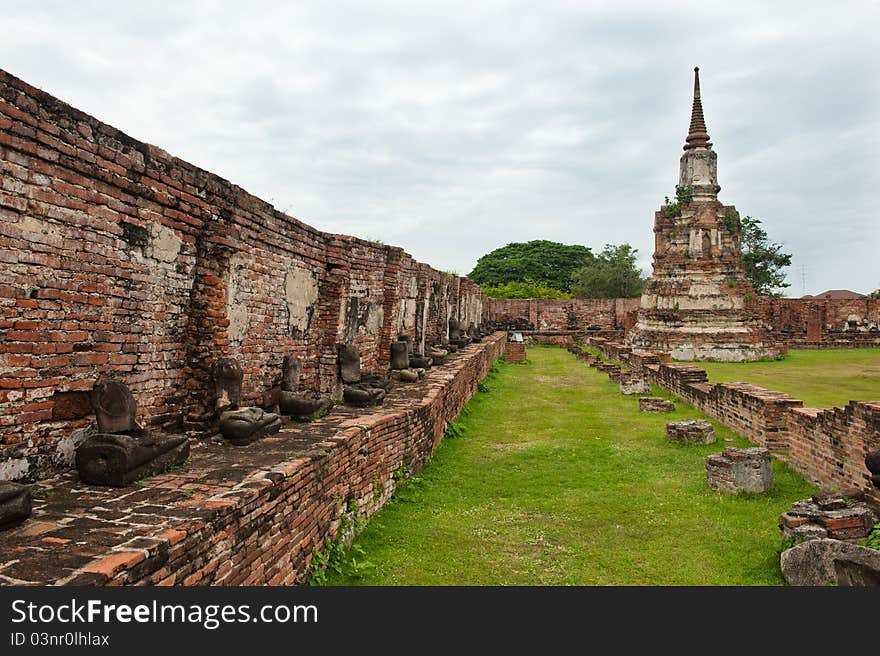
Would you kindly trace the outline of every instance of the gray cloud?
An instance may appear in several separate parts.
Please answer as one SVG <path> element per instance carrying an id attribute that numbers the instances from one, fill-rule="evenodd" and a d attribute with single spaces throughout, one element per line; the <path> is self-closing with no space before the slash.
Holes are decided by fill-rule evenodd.
<path id="1" fill-rule="evenodd" d="M 871 192 L 879 188 L 880 117 L 878 57 L 871 41 L 879 26 L 877 2 L 831 4 L 747 2 L 715 7 L 705 2 L 540 3 L 495 2 L 465 3 L 290 3 L 177 2 L 164 4 L 91 2 L 5 2 L 0 60 L 4 69 L 125 131 L 229 179 L 297 217 L 323 229 L 383 239 L 438 267 L 467 273 L 481 254 L 511 241 L 544 238 L 594 247 L 628 241 L 641 250 L 641 263 L 650 271 L 653 213 L 677 182 L 678 160 L 689 120 L 692 67 L 700 65 L 707 124 L 719 157 L 720 199 L 762 219 L 771 236 L 795 255 L 791 294 L 801 295 L 799 265 L 806 267 L 808 294 L 842 286 L 866 292 L 880 285 L 874 261 L 880 249 L 880 234 Z"/>

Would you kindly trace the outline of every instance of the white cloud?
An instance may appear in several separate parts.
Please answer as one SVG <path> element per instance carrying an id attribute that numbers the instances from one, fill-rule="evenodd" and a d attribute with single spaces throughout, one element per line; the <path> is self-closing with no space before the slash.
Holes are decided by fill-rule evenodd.
<path id="1" fill-rule="evenodd" d="M 592 246 L 628 241 L 640 250 L 640 263 L 650 266 L 653 213 L 677 181 L 678 161 L 689 118 L 692 66 L 700 65 L 707 124 L 718 154 L 722 200 L 762 219 L 772 239 L 782 242 L 808 270 L 808 293 L 843 287 L 866 291 L 880 285 L 874 266 L 880 236 L 872 192 L 878 188 L 880 116 L 878 58 L 872 39 L 879 26 L 876 2 L 848 3 L 845 11 L 833 4 L 790 2 L 678 3 L 489 2 L 433 3 L 243 3 L 221 2 L 117 3 L 5 2 L 0 58 L 6 70 L 134 136 L 225 177 L 317 228 L 383 239 L 440 268 L 468 272 L 480 255 L 513 240 L 543 238 Z M 792 276 L 792 292 L 801 293 L 799 272 Z"/>

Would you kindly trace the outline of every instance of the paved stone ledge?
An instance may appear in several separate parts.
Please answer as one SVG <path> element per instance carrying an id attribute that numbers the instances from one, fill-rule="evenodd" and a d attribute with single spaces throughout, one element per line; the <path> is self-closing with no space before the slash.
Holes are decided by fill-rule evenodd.
<path id="1" fill-rule="evenodd" d="M 450 356 L 446 365 L 430 369 L 422 381 L 395 387 L 381 407 L 362 409 L 337 406 L 329 416 L 310 424 L 287 423 L 280 433 L 240 448 L 209 440 L 193 441 L 190 462 L 180 469 L 147 479 L 129 488 L 106 488 L 81 484 L 74 471 L 33 485 L 34 513 L 29 521 L 0 535 L 0 584 L 57 585 L 290 584 L 304 581 L 312 553 L 335 535 L 341 515 L 357 504 L 357 515 L 369 516 L 389 500 L 399 476 L 419 470 L 442 438 L 446 422 L 454 419 L 495 360 L 501 356 L 506 337 L 499 332 Z"/>

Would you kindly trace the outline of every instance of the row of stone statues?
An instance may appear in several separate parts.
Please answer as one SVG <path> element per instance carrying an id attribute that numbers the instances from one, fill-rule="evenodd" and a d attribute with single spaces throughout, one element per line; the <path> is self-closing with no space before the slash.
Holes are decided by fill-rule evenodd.
<path id="1" fill-rule="evenodd" d="M 256 407 L 240 408 L 242 373 L 239 364 L 230 358 L 223 358 L 215 365 L 214 372 L 218 410 L 222 412 L 220 419 L 220 431 L 224 438 L 234 444 L 245 444 L 280 430 L 281 420 L 278 415 Z M 448 347 L 427 346 L 424 353 L 413 351 L 411 336 L 402 335 L 391 346 L 391 367 L 394 379 L 404 382 L 413 382 L 419 379 L 432 364 L 442 364 L 450 351 L 480 340 L 486 333 L 470 325 L 466 335 L 457 319 L 449 322 L 450 339 Z M 280 414 L 302 422 L 312 421 L 325 415 L 333 409 L 334 403 L 330 397 L 313 391 L 299 389 L 299 380 L 302 368 L 300 359 L 290 354 L 283 359 L 281 385 L 270 406 L 277 405 Z M 381 404 L 392 385 L 392 378 L 365 374 L 361 370 L 361 355 L 353 344 L 337 344 L 337 357 L 342 388 L 342 399 L 345 404 L 357 407 L 367 407 Z"/>
<path id="2" fill-rule="evenodd" d="M 87 437 L 76 449 L 75 462 L 82 481 L 100 485 L 123 486 L 181 464 L 189 457 L 190 447 L 188 438 L 182 434 L 170 434 L 142 428 L 136 421 L 137 404 L 129 388 L 123 382 L 101 377 L 90 392 L 90 401 L 96 416 L 98 432 Z M 215 400 L 214 404 L 220 435 L 233 446 L 245 445 L 280 431 L 282 424 L 282 415 L 296 421 L 312 421 L 327 414 L 334 406 L 334 401 L 328 396 L 300 388 L 302 362 L 297 356 L 289 355 L 283 358 L 280 385 L 261 403 L 264 407 L 242 405 L 243 370 L 237 360 L 229 357 L 218 359 L 212 370 Z M 410 336 L 402 335 L 391 346 L 392 377 L 403 382 L 417 381 L 429 367 L 445 363 L 448 353 L 479 339 L 486 333 L 472 326 L 468 331 L 463 331 L 458 321 L 449 322 L 449 341 L 434 345 L 426 345 L 423 352 L 414 352 Z M 350 344 L 337 344 L 337 354 L 343 402 L 354 407 L 367 407 L 382 403 L 392 384 L 392 378 L 364 374 L 361 370 L 361 357 L 356 347 Z M 0 481 L 0 523 L 16 521 L 30 512 L 30 499 L 26 486 Z M 266 410 L 277 408 L 277 413 Z"/>
<path id="3" fill-rule="evenodd" d="M 121 487 L 185 463 L 190 454 L 190 442 L 186 435 L 145 429 L 137 423 L 137 403 L 128 385 L 111 378 L 101 377 L 88 395 L 96 417 L 97 430 L 78 445 L 75 455 L 76 468 L 82 482 L 99 485 Z M 334 406 L 334 401 L 328 396 L 300 388 L 302 361 L 290 354 L 283 358 L 280 386 L 263 401 L 262 406 L 279 409 L 277 414 L 262 407 L 242 405 L 243 370 L 234 358 L 221 358 L 215 364 L 212 371 L 215 399 L 214 407 L 220 433 L 231 445 L 245 445 L 279 431 L 282 425 L 282 415 L 296 421 L 312 421 L 327 414 Z M 464 331 L 460 322 L 453 320 L 449 322 L 449 338 L 437 344 L 426 344 L 421 351 L 414 350 L 411 336 L 402 335 L 391 346 L 391 377 L 364 374 L 361 370 L 361 355 L 352 344 L 337 344 L 337 353 L 343 402 L 354 407 L 366 407 L 381 404 L 392 385 L 392 379 L 402 382 L 416 382 L 430 367 L 444 364 L 449 354 L 474 342 L 478 342 L 489 332 L 472 326 Z M 32 510 L 32 499 L 28 486 L 19 483 L 0 480 L 0 530 L 13 527 L 28 519 Z"/>

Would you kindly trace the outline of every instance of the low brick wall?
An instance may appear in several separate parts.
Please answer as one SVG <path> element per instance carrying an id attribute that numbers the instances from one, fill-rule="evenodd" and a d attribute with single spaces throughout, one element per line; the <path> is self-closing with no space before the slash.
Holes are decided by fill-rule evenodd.
<path id="1" fill-rule="evenodd" d="M 872 299 L 797 299 L 761 297 L 757 299 L 754 307 L 766 324 L 772 326 L 777 338 L 785 342 L 789 347 L 798 349 L 880 347 L 880 300 Z"/>
<path id="2" fill-rule="evenodd" d="M 479 382 L 503 352 L 507 335 L 499 332 L 452 355 L 445 366 L 430 369 L 423 381 L 394 389 L 383 406 L 368 410 L 337 408 L 327 417 L 312 424 L 287 426 L 281 433 L 239 449 L 214 443 L 194 444 L 192 462 L 185 468 L 146 480 L 143 488 L 112 489 L 81 485 L 72 473 L 34 485 L 34 516 L 20 527 L 0 533 L 0 584 L 139 585 L 284 585 L 305 582 L 312 555 L 336 536 L 343 515 L 369 517 L 390 498 L 400 477 L 419 470 L 440 442 L 446 426 L 476 392 Z"/>
<path id="3" fill-rule="evenodd" d="M 545 345 L 549 345 L 566 347 L 575 343 L 581 334 L 577 331 L 563 331 L 520 331 L 524 339 L 530 340 L 536 344 Z"/>
<path id="4" fill-rule="evenodd" d="M 880 347 L 880 300 L 864 299 L 799 299 L 759 297 L 750 302 L 750 308 L 763 323 L 772 329 L 773 339 L 792 349 Z M 498 329 L 521 330 L 533 330 L 542 332 L 599 330 L 628 331 L 635 325 L 640 299 L 619 298 L 612 299 L 486 299 L 483 304 L 483 318 L 494 323 Z"/>
<path id="5" fill-rule="evenodd" d="M 523 363 L 526 359 L 525 343 L 520 342 L 507 342 L 504 349 L 504 361 L 507 363 Z"/>
<path id="6" fill-rule="evenodd" d="M 639 305 L 639 298 L 601 299 L 492 299 L 483 301 L 483 320 L 492 322 L 499 328 L 522 330 L 551 331 L 624 330 L 627 314 L 636 312 Z"/>
<path id="7" fill-rule="evenodd" d="M 767 447 L 773 454 L 787 462 L 810 482 L 825 488 L 853 487 L 861 490 L 869 497 L 880 504 L 880 492 L 870 483 L 870 474 L 864 463 L 865 454 L 880 448 L 880 401 L 852 401 L 844 408 L 816 409 L 803 407 L 803 401 L 787 394 L 744 383 L 710 383 L 704 370 L 692 365 L 676 363 L 660 363 L 657 355 L 647 352 L 633 351 L 630 347 L 598 338 L 590 338 L 589 344 L 606 358 L 646 372 L 651 381 L 761 446 Z"/>
<path id="8" fill-rule="evenodd" d="M 870 482 L 870 474 L 863 462 L 865 452 L 880 449 L 880 402 L 851 401 L 847 406 L 827 409 L 795 408 L 786 417 L 788 428 L 788 460 L 799 469 L 809 473 L 808 477 L 822 482 L 829 487 L 855 487 L 865 490 L 874 490 L 874 499 L 880 501 L 880 495 Z"/>

